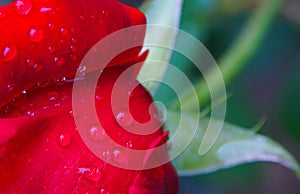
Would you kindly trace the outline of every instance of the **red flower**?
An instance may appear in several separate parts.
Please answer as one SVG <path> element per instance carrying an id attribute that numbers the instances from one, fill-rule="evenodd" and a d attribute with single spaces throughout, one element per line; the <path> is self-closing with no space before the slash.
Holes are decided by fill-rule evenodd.
<path id="1" fill-rule="evenodd" d="M 0 8 L 0 69 L 0 193 L 176 193 L 178 188 L 177 176 L 175 171 L 170 163 L 148 170 L 126 170 L 111 165 L 108 161 L 123 162 L 132 159 L 117 148 L 112 147 L 102 153 L 107 157 L 107 161 L 101 160 L 97 157 L 87 148 L 76 129 L 74 119 L 79 113 L 72 113 L 72 81 L 80 62 L 89 49 L 100 40 L 114 31 L 127 27 L 145 23 L 145 19 L 142 13 L 137 10 L 124 5 L 114 0 L 16 0 L 11 4 Z M 101 133 L 106 133 L 115 141 L 122 146 L 132 149 L 148 149 L 164 143 L 166 134 L 161 129 L 149 135 L 136 135 L 126 131 L 117 123 L 111 107 L 111 95 L 115 82 L 121 73 L 134 63 L 144 60 L 145 55 L 139 56 L 141 48 L 137 47 L 124 52 L 113 60 L 103 72 L 98 82 L 95 97 L 97 114 L 103 127 L 104 131 L 97 126 L 87 126 L 87 130 L 93 138 L 101 138 Z M 140 122 L 147 122 L 150 118 L 148 108 L 152 101 L 151 97 L 142 86 L 138 85 L 131 93 L 129 104 L 130 112 L 134 119 Z M 135 35 L 141 46 L 144 35 Z M 125 89 L 129 82 L 122 82 L 120 87 Z M 118 44 L 125 44 L 129 40 L 125 40 Z M 87 73 L 93 76 L 93 71 Z"/>

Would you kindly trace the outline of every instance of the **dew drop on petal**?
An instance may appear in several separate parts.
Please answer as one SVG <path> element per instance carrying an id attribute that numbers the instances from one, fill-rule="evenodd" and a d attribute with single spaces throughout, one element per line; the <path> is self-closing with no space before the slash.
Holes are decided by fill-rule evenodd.
<path id="1" fill-rule="evenodd" d="M 121 164 L 126 164 L 127 160 L 128 162 L 128 156 L 129 158 L 128 152 L 125 150 L 120 151 L 122 150 L 120 149 L 116 149 L 113 151 L 114 161 L 117 162 Z"/>
<path id="2" fill-rule="evenodd" d="M 61 103 L 56 103 L 52 106 L 55 108 L 60 108 L 61 107 Z"/>
<path id="3" fill-rule="evenodd" d="M 29 29 L 28 36 L 30 41 L 34 43 L 38 43 L 42 41 L 44 37 L 44 32 L 42 28 L 38 27 L 33 27 Z"/>
<path id="4" fill-rule="evenodd" d="M 106 9 L 104 9 L 103 8 L 102 13 L 105 17 L 109 17 L 110 16 L 110 12 Z"/>
<path id="5" fill-rule="evenodd" d="M 78 173 L 80 174 L 86 179 L 90 181 L 91 181 L 95 182 L 100 180 L 102 176 L 102 169 L 96 166 L 92 166 L 90 167 L 84 167 L 78 168 Z"/>
<path id="6" fill-rule="evenodd" d="M 77 51 L 77 47 L 73 45 L 71 45 L 70 48 L 71 52 L 76 52 Z"/>
<path id="7" fill-rule="evenodd" d="M 51 23 L 47 23 L 49 24 L 47 25 L 49 30 L 54 30 L 55 26 Z"/>
<path id="8" fill-rule="evenodd" d="M 31 11 L 32 7 L 32 2 L 29 0 L 15 0 L 13 6 L 14 4 L 14 9 L 17 14 L 24 16 L 25 15 L 29 15 L 27 14 Z"/>
<path id="9" fill-rule="evenodd" d="M 71 138 L 70 134 L 65 132 L 60 132 L 62 133 L 59 133 L 57 138 L 57 142 L 59 146 L 65 148 L 63 147 L 67 147 L 69 146 L 71 142 Z"/>
<path id="10" fill-rule="evenodd" d="M 18 96 L 11 100 L 11 105 L 16 106 L 14 107 L 18 107 L 21 106 L 25 104 L 27 100 L 27 91 L 25 90 L 23 90 Z"/>
<path id="11" fill-rule="evenodd" d="M 131 141 L 127 141 L 125 144 L 125 147 L 128 148 L 132 148 L 133 147 L 133 143 Z"/>
<path id="12" fill-rule="evenodd" d="M 65 77 L 61 78 L 54 79 L 54 83 L 59 86 L 62 85 L 67 82 L 67 78 Z"/>
<path id="13" fill-rule="evenodd" d="M 103 97 L 99 95 L 96 95 L 95 98 L 95 100 L 99 102 L 100 101 L 102 101 Z"/>
<path id="14" fill-rule="evenodd" d="M 52 7 L 41 7 L 40 9 L 40 13 L 42 13 L 48 15 L 54 15 L 55 13 L 55 9 L 54 11 Z"/>
<path id="15" fill-rule="evenodd" d="M 86 17 L 82 15 L 80 16 L 80 20 L 85 21 L 86 19 Z"/>
<path id="16" fill-rule="evenodd" d="M 105 137 L 105 131 L 100 125 L 96 124 L 93 124 L 95 125 L 90 125 L 92 126 L 88 127 L 87 134 L 88 138 L 94 141 L 99 141 L 104 139 Z"/>
<path id="17" fill-rule="evenodd" d="M 73 118 L 74 117 L 74 113 L 73 110 L 69 110 L 71 111 L 68 111 L 69 116 Z"/>
<path id="18" fill-rule="evenodd" d="M 0 18 L 3 19 L 7 16 L 6 15 L 4 11 L 0 10 Z"/>
<path id="19" fill-rule="evenodd" d="M 61 35 L 66 36 L 69 34 L 69 30 L 66 28 L 65 27 L 61 27 L 60 30 Z"/>
<path id="20" fill-rule="evenodd" d="M 58 67 L 63 65 L 64 61 L 64 59 L 60 57 L 54 57 L 54 59 L 53 59 L 56 66 L 58 66 Z"/>
<path id="21" fill-rule="evenodd" d="M 48 46 L 48 49 L 50 53 L 54 53 L 55 51 L 55 50 L 52 46 Z"/>
<path id="22" fill-rule="evenodd" d="M 28 116 L 34 117 L 35 116 L 35 112 L 31 111 L 27 111 L 26 114 Z"/>
<path id="23" fill-rule="evenodd" d="M 35 63 L 36 62 L 32 59 L 29 58 L 25 60 L 26 65 L 30 67 L 33 67 Z"/>
<path id="24" fill-rule="evenodd" d="M 43 65 L 39 64 L 40 63 L 35 63 L 33 66 L 35 72 L 39 72 L 43 69 Z"/>
<path id="25" fill-rule="evenodd" d="M 75 62 L 76 61 L 78 60 L 78 56 L 75 54 L 71 54 L 70 56 L 71 60 Z"/>
<path id="26" fill-rule="evenodd" d="M 10 92 L 15 88 L 15 84 L 8 84 L 6 88 L 7 88 L 8 92 Z"/>
<path id="27" fill-rule="evenodd" d="M 5 47 L 2 52 L 2 58 L 4 62 L 7 62 L 13 60 L 17 55 L 17 50 L 15 46 L 13 45 L 9 45 L 5 46 Z"/>
<path id="28" fill-rule="evenodd" d="M 116 116 L 117 121 L 121 126 L 125 127 L 131 125 L 133 123 L 133 119 L 130 113 L 131 112 L 125 111 L 121 112 L 119 112 Z"/>
<path id="29" fill-rule="evenodd" d="M 47 93 L 48 99 L 50 101 L 57 101 L 58 100 L 60 96 L 58 92 L 56 91 L 51 91 Z"/>
<path id="30" fill-rule="evenodd" d="M 75 44 L 77 43 L 77 39 L 73 37 L 72 36 L 71 41 L 74 45 Z"/>

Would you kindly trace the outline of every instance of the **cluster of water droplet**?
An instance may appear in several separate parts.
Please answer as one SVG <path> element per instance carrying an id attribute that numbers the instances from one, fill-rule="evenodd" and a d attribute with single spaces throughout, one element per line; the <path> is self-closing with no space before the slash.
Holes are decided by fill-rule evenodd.
<path id="1" fill-rule="evenodd" d="M 51 32 L 52 31 L 57 28 L 52 23 L 48 23 L 47 28 L 43 28 L 43 26 L 36 25 L 30 27 L 27 31 L 26 37 L 30 43 L 35 44 L 41 43 L 44 39 L 47 32 L 44 30 L 48 28 Z M 13 8 L 16 14 L 24 17 L 30 14 L 33 6 L 31 0 L 16 0 L 13 4 Z M 16 45 L 11 44 L 7 44 L 2 50 L 2 58 L 3 62 L 9 62 L 13 60 L 17 57 L 18 53 L 18 49 Z M 78 61 L 78 56 L 76 53 L 77 49 L 76 45 L 77 41 L 75 37 L 71 37 L 70 40 L 71 41 L 69 59 L 74 62 Z M 40 63 L 31 58 L 28 58 L 24 61 L 27 66 L 32 67 L 35 72 L 40 72 L 43 68 L 43 64 Z M 62 38 L 59 40 L 61 44 L 64 44 L 65 42 L 64 38 L 70 37 L 70 31 L 74 31 L 69 29 L 65 26 L 61 26 L 63 27 L 58 28 L 60 34 Z M 49 16 L 56 14 L 56 9 L 49 7 L 41 7 L 39 11 L 42 14 Z M 55 56 L 53 58 L 53 63 L 58 67 L 62 66 L 65 62 L 65 57 Z M 49 45 L 47 48 L 50 53 L 54 54 L 56 50 L 53 46 Z M 4 11 L 0 10 L 0 19 L 5 19 L 6 15 Z"/>

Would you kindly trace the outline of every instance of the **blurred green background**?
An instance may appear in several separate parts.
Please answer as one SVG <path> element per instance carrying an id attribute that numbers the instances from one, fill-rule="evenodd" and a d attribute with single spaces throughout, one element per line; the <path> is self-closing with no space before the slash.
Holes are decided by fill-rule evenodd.
<path id="1" fill-rule="evenodd" d="M 283 145 L 300 161 L 300 36 L 300 0 L 286 0 L 280 13 L 266 35 L 254 57 L 249 61 L 247 65 L 226 89 L 233 95 L 228 100 L 228 105 L 226 121 L 238 125 L 250 128 L 262 117 L 266 117 L 267 121 L 260 132 L 270 137 Z M 185 0 L 183 8 L 183 13 L 180 28 L 192 34 L 205 45 L 217 61 L 228 50 L 247 22 L 252 12 L 262 0 Z M 290 170 L 276 164 L 266 163 L 248 164 L 206 175 L 201 175 L 196 177 L 180 178 L 181 185 L 180 194 L 190 194 L 207 193 L 212 194 L 253 193 L 300 194 L 300 182 Z M 174 54 L 171 63 L 184 69 L 186 73 L 193 75 L 193 70 L 187 61 Z M 129 5 L 137 6 L 142 2 L 139 0 L 121 0 Z"/>
<path id="2" fill-rule="evenodd" d="M 267 118 L 266 124 L 260 132 L 270 137 L 283 145 L 300 161 L 300 36 L 300 0 L 286 0 L 280 13 L 268 32 L 255 56 L 249 61 L 246 67 L 226 89 L 233 95 L 229 98 L 226 121 L 245 127 L 252 127 L 262 116 Z M 217 61 L 226 52 L 245 25 L 251 13 L 262 0 L 185 0 L 183 8 L 183 14 L 180 28 L 194 35 L 208 48 Z M 201 175 L 196 177 L 180 178 L 180 194 L 197 194 L 201 193 L 218 194 L 227 194 L 238 193 L 249 194 L 255 193 L 300 194 L 300 182 L 290 170 L 276 164 L 266 163 L 248 164 L 206 175 Z M 192 74 L 193 70 L 189 68 L 188 62 L 175 55 L 172 59 L 172 63 L 184 68 L 186 72 Z M 142 0 L 122 0 L 122 2 L 138 7 Z M 0 4 L 6 4 L 12 0 L 1 0 Z"/>

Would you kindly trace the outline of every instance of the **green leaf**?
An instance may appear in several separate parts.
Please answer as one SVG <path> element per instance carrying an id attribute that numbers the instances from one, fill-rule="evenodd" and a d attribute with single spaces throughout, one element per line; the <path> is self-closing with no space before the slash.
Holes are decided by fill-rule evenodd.
<path id="1" fill-rule="evenodd" d="M 198 155 L 199 146 L 203 141 L 203 137 L 209 122 L 209 118 L 201 118 L 199 122 L 199 126 L 192 141 L 188 146 L 173 162 L 180 176 L 188 176 L 208 173 L 235 166 L 246 163 L 256 162 L 260 161 L 277 163 L 291 169 L 300 177 L 300 168 L 294 157 L 285 149 L 279 144 L 265 136 L 257 134 L 253 131 L 226 123 L 224 123 L 221 134 L 211 150 L 202 156 Z M 168 112 L 166 123 L 166 129 L 171 130 L 171 136 L 176 132 L 173 130 L 193 131 L 190 129 L 177 129 L 177 124 L 180 117 L 180 113 Z M 181 117 L 182 121 L 194 122 L 198 122 L 198 117 L 191 113 L 181 113 Z M 217 126 L 221 122 L 215 119 L 214 118 L 212 127 Z M 191 125 L 185 125 L 187 128 Z"/>
<path id="2" fill-rule="evenodd" d="M 154 96 L 155 93 L 159 85 L 159 81 L 163 79 L 168 66 L 153 65 L 153 61 L 157 61 L 164 62 L 168 63 L 171 57 L 172 51 L 168 49 L 157 46 L 155 46 L 155 43 L 159 43 L 159 45 L 167 45 L 170 49 L 174 46 L 176 39 L 177 31 L 170 28 L 158 29 L 154 27 L 149 26 L 147 29 L 144 45 L 144 50 L 150 50 L 149 54 L 138 76 L 138 80 L 147 88 L 150 93 Z M 179 26 L 182 8 L 183 0 L 146 0 L 144 4 L 141 7 L 141 9 L 145 14 L 147 18 L 147 24 L 153 24 L 163 26 L 167 26 L 175 28 Z M 149 80 L 158 80 L 156 81 L 147 81 Z"/>

